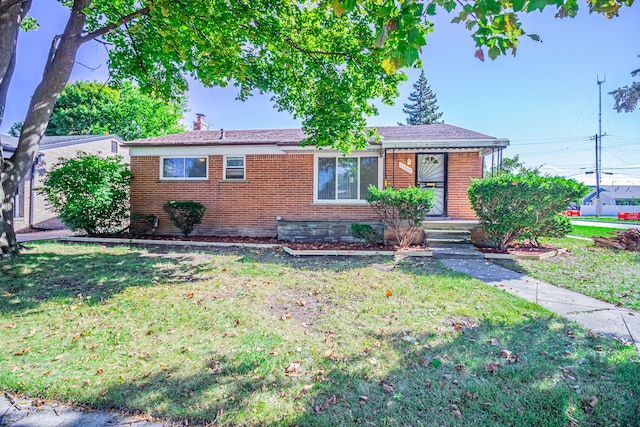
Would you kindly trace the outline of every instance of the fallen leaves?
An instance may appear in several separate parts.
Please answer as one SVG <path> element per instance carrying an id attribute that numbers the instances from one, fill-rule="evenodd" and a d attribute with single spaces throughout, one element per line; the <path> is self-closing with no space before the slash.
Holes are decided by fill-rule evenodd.
<path id="1" fill-rule="evenodd" d="M 14 353 L 15 356 L 21 356 L 27 354 L 31 349 L 31 347 L 27 347 Z"/>
<path id="2" fill-rule="evenodd" d="M 461 418 L 462 416 L 462 414 L 459 408 L 456 404 L 452 404 L 450 408 L 450 411 L 452 415 L 456 418 Z"/>
<path id="3" fill-rule="evenodd" d="M 320 414 L 330 407 L 332 405 L 338 404 L 337 403 L 337 398 L 334 394 L 332 396 L 324 400 L 324 402 L 320 404 L 316 404 L 315 398 L 311 400 L 311 405 L 313 409 L 313 413 L 316 414 Z"/>
<path id="4" fill-rule="evenodd" d="M 382 383 L 381 381 L 381 385 L 384 391 L 388 393 L 393 393 L 395 390 L 392 384 L 387 383 L 383 381 Z"/>
<path id="5" fill-rule="evenodd" d="M 393 294 L 391 290 L 387 289 L 386 288 L 385 293 L 387 297 L 388 298 L 392 296 Z"/>
<path id="6" fill-rule="evenodd" d="M 497 372 L 501 365 L 498 363 L 490 362 L 485 365 L 485 371 L 492 374 L 496 372 Z"/>
<path id="7" fill-rule="evenodd" d="M 296 361 L 289 363 L 289 365 L 283 370 L 285 371 L 285 375 L 289 377 L 297 377 L 300 371 L 301 366 L 300 362 Z"/>

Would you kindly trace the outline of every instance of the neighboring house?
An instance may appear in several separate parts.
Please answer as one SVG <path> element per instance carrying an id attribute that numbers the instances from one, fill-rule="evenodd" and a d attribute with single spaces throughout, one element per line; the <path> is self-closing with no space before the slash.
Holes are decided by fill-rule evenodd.
<path id="1" fill-rule="evenodd" d="M 369 185 L 401 188 L 416 186 L 432 189 L 437 197 L 430 215 L 445 219 L 476 219 L 466 193 L 472 178 L 482 178 L 484 156 L 503 149 L 509 144 L 508 139 L 500 139 L 450 125 L 377 127 L 383 143 L 369 145 L 367 149 L 346 155 L 326 148 L 319 150 L 312 146 L 298 146 L 305 136 L 300 129 L 195 131 L 131 141 L 124 144 L 130 150 L 132 178 L 131 191 L 131 213 L 152 214 L 159 216 L 159 233 L 177 233 L 161 207 L 168 200 L 193 200 L 203 203 L 207 209 L 203 221 L 193 233 L 202 235 L 273 236 L 282 237 L 283 224 L 298 223 L 297 231 L 288 238 L 304 239 L 312 235 L 336 237 L 330 232 L 318 232 L 317 227 L 331 229 L 333 223 L 349 224 L 354 222 L 377 221 L 377 216 L 365 201 Z"/>
<path id="2" fill-rule="evenodd" d="M 606 185 L 600 187 L 600 198 L 602 205 L 601 215 L 608 216 L 615 216 L 620 212 L 640 212 L 640 186 L 636 185 Z M 580 208 L 581 216 L 592 216 L 596 214 L 596 188 L 591 186 L 589 192 L 582 202 Z"/>
<path id="3" fill-rule="evenodd" d="M 117 135 L 75 135 L 73 136 L 44 136 L 41 142 L 38 156 L 30 171 L 20 184 L 15 198 L 14 211 L 14 228 L 16 232 L 32 229 L 59 229 L 65 227 L 47 205 L 43 197 L 34 190 L 42 186 L 45 171 L 50 169 L 57 163 L 60 158 L 71 158 L 81 151 L 91 154 L 110 155 L 121 154 L 128 163 L 128 150 L 120 146 L 123 142 Z M 5 157 L 10 157 L 14 152 L 18 142 L 18 138 L 6 135 L 1 135 L 0 140 Z"/>

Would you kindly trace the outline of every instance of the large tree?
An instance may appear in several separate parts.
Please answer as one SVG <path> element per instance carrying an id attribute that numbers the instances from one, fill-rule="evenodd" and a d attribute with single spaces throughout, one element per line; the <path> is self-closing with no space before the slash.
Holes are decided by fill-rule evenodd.
<path id="1" fill-rule="evenodd" d="M 129 82 L 118 85 L 95 82 L 77 81 L 66 86 L 54 108 L 45 135 L 116 134 L 127 141 L 135 139 L 183 132 L 184 128 L 180 123 L 185 108 L 183 102 L 166 102 L 144 93 L 136 86 Z"/>
<path id="2" fill-rule="evenodd" d="M 18 184 L 32 164 L 57 99 L 67 84 L 79 47 L 98 38 L 109 44 L 109 71 L 116 80 L 133 79 L 144 89 L 169 99 L 176 99 L 186 92 L 188 76 L 198 79 L 206 86 L 225 86 L 232 83 L 238 87 L 241 100 L 254 91 L 272 93 L 275 106 L 300 118 L 311 143 L 347 150 L 364 146 L 376 134 L 366 130 L 366 117 L 377 112 L 371 101 L 376 98 L 390 104 L 398 93 L 398 84 L 407 78 L 399 69 L 419 64 L 419 52 L 432 25 L 427 19 L 441 7 L 450 12 L 459 7 L 455 20 L 464 23 L 472 32 L 480 57 L 485 46 L 491 58 L 508 51 L 515 52 L 519 39 L 524 35 L 517 14 L 556 5 L 561 16 L 573 16 L 577 11 L 577 0 L 546 0 L 530 1 L 473 0 L 459 3 L 454 0 L 435 0 L 426 4 L 417 0 L 321 0 L 306 2 L 277 0 L 60 0 L 71 9 L 64 32 L 53 38 L 41 81 L 33 93 L 14 154 L 8 159 L 1 158 L 1 189 L 0 254 L 18 254 L 12 222 L 13 197 Z M 16 48 L 20 25 L 32 24 L 26 20 L 32 0 L 0 0 L 0 125 L 3 115 L 7 92 L 16 62 Z M 630 5 L 633 0 L 593 0 L 588 3 L 590 10 L 614 16 L 622 5 Z"/>
<path id="3" fill-rule="evenodd" d="M 629 86 L 624 86 L 610 93 L 614 98 L 615 103 L 614 108 L 619 112 L 630 112 L 634 111 L 640 102 L 640 82 L 633 81 Z M 640 69 L 631 72 L 632 77 L 640 76 Z"/>
<path id="4" fill-rule="evenodd" d="M 407 125 L 416 125 L 439 124 L 444 123 L 440 119 L 443 113 L 438 111 L 437 98 L 429 85 L 423 69 L 418 79 L 413 85 L 413 89 L 408 98 L 409 102 L 404 104 L 403 112 L 408 115 L 406 122 Z"/>

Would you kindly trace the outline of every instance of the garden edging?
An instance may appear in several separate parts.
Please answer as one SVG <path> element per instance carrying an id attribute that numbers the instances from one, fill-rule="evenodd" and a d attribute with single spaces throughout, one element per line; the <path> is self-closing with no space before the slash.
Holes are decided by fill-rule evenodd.
<path id="1" fill-rule="evenodd" d="M 237 247 L 271 249 L 282 248 L 283 251 L 292 256 L 392 256 L 425 257 L 430 257 L 434 255 L 430 250 L 390 250 L 388 251 L 380 250 L 304 250 L 292 249 L 284 244 L 277 244 L 230 242 L 213 242 L 166 240 L 134 239 L 118 238 L 106 238 L 78 237 L 73 236 L 69 237 L 61 237 L 58 239 L 62 242 L 97 243 L 128 244 L 159 245 L 166 246 L 225 247 Z"/>

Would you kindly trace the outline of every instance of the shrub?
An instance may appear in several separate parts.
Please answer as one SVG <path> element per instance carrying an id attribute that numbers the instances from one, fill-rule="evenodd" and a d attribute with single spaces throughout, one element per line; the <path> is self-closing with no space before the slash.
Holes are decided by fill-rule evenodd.
<path id="1" fill-rule="evenodd" d="M 155 233 L 155 229 L 157 226 L 157 216 L 150 214 L 146 214 L 132 213 L 131 216 L 129 229 L 130 233 L 137 237 L 141 236 L 151 231 Z"/>
<path id="2" fill-rule="evenodd" d="M 468 194 L 472 205 L 489 239 L 495 247 L 504 250 L 510 243 L 526 236 L 532 237 L 534 241 L 548 233 L 555 232 L 552 222 L 555 215 L 563 211 L 571 203 L 577 201 L 586 195 L 588 187 L 573 180 L 560 177 L 542 177 L 533 171 L 518 175 L 506 174 L 481 180 L 476 178 L 468 190 Z"/>
<path id="3" fill-rule="evenodd" d="M 523 234 L 523 238 L 528 239 L 534 246 L 539 246 L 539 239 L 542 237 L 563 238 L 572 231 L 571 219 L 561 214 L 556 214 L 547 221 L 540 224 L 532 229 L 527 231 Z"/>
<path id="4" fill-rule="evenodd" d="M 186 237 L 192 232 L 197 225 L 201 223 L 203 217 L 206 210 L 205 206 L 199 202 L 191 201 L 168 201 L 163 206 L 163 210 L 168 214 L 169 218 L 174 225 L 181 230 L 182 234 Z"/>
<path id="5" fill-rule="evenodd" d="M 433 205 L 434 196 L 432 191 L 411 187 L 404 189 L 395 189 L 391 187 L 381 190 L 374 186 L 370 186 L 367 201 L 378 215 L 385 225 L 393 231 L 400 247 L 405 248 L 413 241 L 416 233 Z"/>
<path id="6" fill-rule="evenodd" d="M 354 239 L 365 242 L 371 245 L 375 244 L 380 242 L 382 238 L 381 234 L 376 230 L 369 224 L 352 223 L 350 229 L 351 233 Z"/>
<path id="7" fill-rule="evenodd" d="M 44 187 L 38 189 L 39 193 L 44 195 L 46 200 L 57 214 L 62 222 L 73 231 L 83 231 L 90 234 L 113 232 L 120 228 L 128 216 L 130 173 L 128 165 L 121 163 L 122 156 L 104 158 L 79 151 L 75 158 L 60 160 L 53 169 L 45 174 Z"/>

